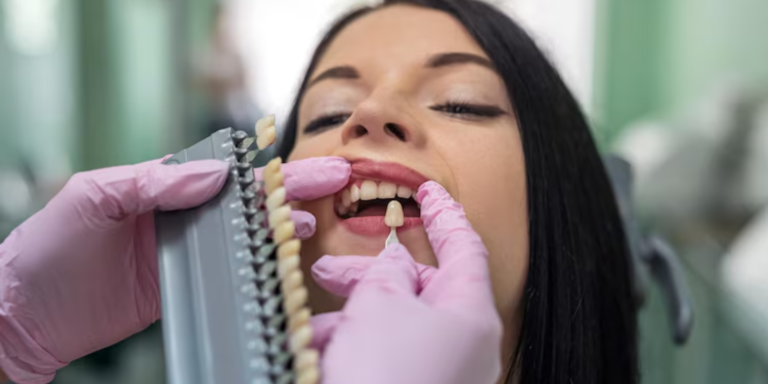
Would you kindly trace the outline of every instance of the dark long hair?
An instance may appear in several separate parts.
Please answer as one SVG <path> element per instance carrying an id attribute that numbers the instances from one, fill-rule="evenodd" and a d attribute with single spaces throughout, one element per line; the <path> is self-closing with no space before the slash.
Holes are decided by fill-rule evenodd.
<path id="1" fill-rule="evenodd" d="M 630 289 L 630 269 L 627 245 L 611 186 L 586 120 L 578 104 L 557 72 L 524 30 L 502 12 L 487 4 L 474 0 L 385 0 L 381 6 L 360 9 L 349 14 L 333 25 L 316 50 L 298 94 L 279 148 L 280 155 L 286 158 L 294 146 L 298 120 L 298 108 L 309 78 L 330 42 L 342 29 L 359 17 L 377 8 L 394 4 L 410 4 L 443 11 L 457 18 L 495 64 L 506 86 L 518 120 L 526 168 L 529 227 L 529 266 L 523 302 L 524 316 L 519 342 L 514 355 L 509 357 L 506 375 L 508 384 L 519 378 L 521 384 L 637 383 L 638 379 L 636 312 Z"/>

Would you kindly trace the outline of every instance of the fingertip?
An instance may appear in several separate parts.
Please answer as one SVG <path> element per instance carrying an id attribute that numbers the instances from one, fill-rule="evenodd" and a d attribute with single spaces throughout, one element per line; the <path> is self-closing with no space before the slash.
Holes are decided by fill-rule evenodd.
<path id="1" fill-rule="evenodd" d="M 290 216 L 295 225 L 295 231 L 296 237 L 302 240 L 306 240 L 314 235 L 316 228 L 316 220 L 315 216 L 310 213 L 306 211 L 298 210 L 292 210 Z"/>
<path id="2" fill-rule="evenodd" d="M 334 156 L 330 156 L 326 157 L 315 158 L 321 162 L 325 162 L 331 166 L 336 166 L 340 167 L 344 169 L 350 169 L 351 172 L 351 166 L 350 162 L 346 159 L 342 157 Z"/>
<path id="3" fill-rule="evenodd" d="M 284 183 L 288 192 L 287 200 L 292 201 L 302 201 L 311 200 L 330 195 L 337 192 L 346 186 L 351 174 L 351 167 L 348 161 L 340 157 L 317 157 L 288 162 L 283 164 Z"/>
<path id="4" fill-rule="evenodd" d="M 324 255 L 317 260 L 313 263 L 310 269 L 312 277 L 317 281 L 324 279 L 324 278 L 330 269 L 330 267 L 335 259 L 333 256 L 328 255 Z"/>
<path id="5" fill-rule="evenodd" d="M 316 283 L 325 290 L 335 295 L 342 297 L 347 297 L 365 274 L 366 270 L 372 265 L 375 258 L 364 256 L 333 256 L 325 255 L 316 261 L 311 268 L 311 274 Z"/>
<path id="6" fill-rule="evenodd" d="M 432 196 L 439 199 L 439 198 L 450 197 L 450 195 L 441 184 L 431 180 L 424 183 L 418 188 L 416 196 L 416 200 L 419 204 L 423 204 L 424 199 L 428 196 Z"/>

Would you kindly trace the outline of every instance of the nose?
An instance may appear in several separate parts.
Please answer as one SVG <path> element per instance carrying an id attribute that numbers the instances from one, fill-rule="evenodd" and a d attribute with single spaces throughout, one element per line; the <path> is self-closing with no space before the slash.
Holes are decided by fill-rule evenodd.
<path id="1" fill-rule="evenodd" d="M 343 144 L 362 144 L 366 143 L 376 145 L 395 145 L 399 144 L 416 145 L 423 143 L 424 138 L 416 120 L 408 112 L 408 107 L 401 102 L 394 101 L 381 98 L 371 98 L 358 105 L 341 131 Z"/>

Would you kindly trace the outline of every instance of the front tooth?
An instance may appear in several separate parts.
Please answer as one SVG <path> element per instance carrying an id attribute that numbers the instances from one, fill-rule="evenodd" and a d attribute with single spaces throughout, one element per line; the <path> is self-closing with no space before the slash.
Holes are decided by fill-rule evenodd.
<path id="1" fill-rule="evenodd" d="M 300 240 L 296 239 L 292 239 L 280 244 L 278 247 L 277 255 L 278 253 L 278 259 L 281 260 L 290 256 L 298 256 L 300 251 L 301 244 Z"/>
<path id="2" fill-rule="evenodd" d="M 280 224 L 289 220 L 291 211 L 290 205 L 284 205 L 269 213 L 269 224 L 270 228 L 274 229 Z"/>
<path id="3" fill-rule="evenodd" d="M 290 314 L 297 312 L 302 306 L 306 304 L 308 296 L 308 291 L 303 287 L 299 287 L 288 293 L 287 294 L 284 307 L 286 312 Z"/>
<path id="4" fill-rule="evenodd" d="M 278 262 L 278 276 L 282 278 L 284 276 L 288 273 L 299 268 L 300 264 L 300 260 L 298 254 L 293 256 L 289 256 L 284 258 Z"/>
<path id="5" fill-rule="evenodd" d="M 378 190 L 377 186 L 375 182 L 371 180 L 364 180 L 360 188 L 360 200 L 372 200 L 376 199 L 378 194 Z"/>
<path id="6" fill-rule="evenodd" d="M 360 198 L 360 188 L 356 185 L 354 183 L 350 189 L 350 200 L 353 204 L 354 203 L 361 199 Z"/>
<path id="7" fill-rule="evenodd" d="M 408 187 L 404 186 L 399 186 L 397 189 L 397 196 L 401 198 L 410 198 L 412 194 L 412 190 Z"/>
<path id="8" fill-rule="evenodd" d="M 404 216 L 402 206 L 397 200 L 391 200 L 388 204 L 385 216 L 385 224 L 390 227 L 401 227 L 404 223 Z"/>
<path id="9" fill-rule="evenodd" d="M 309 349 L 305 349 L 298 353 L 295 358 L 294 362 L 295 368 L 299 371 L 310 368 L 315 367 L 319 364 L 319 354 L 317 350 Z"/>
<path id="10" fill-rule="evenodd" d="M 276 129 L 273 125 L 264 129 L 261 134 L 257 136 L 257 146 L 259 150 L 263 150 L 270 145 L 276 140 Z"/>
<path id="11" fill-rule="evenodd" d="M 307 323 L 297 329 L 293 334 L 290 339 L 290 345 L 292 352 L 296 353 L 299 352 L 305 348 L 310 344 L 312 337 L 312 331 L 311 327 Z"/>
<path id="12" fill-rule="evenodd" d="M 280 187 L 284 185 L 284 176 L 282 172 L 278 172 L 276 173 L 264 178 L 265 186 L 265 193 L 270 194 L 275 190 Z"/>
<path id="13" fill-rule="evenodd" d="M 282 243 L 290 239 L 294 236 L 295 230 L 295 224 L 291 221 L 286 221 L 276 226 L 273 233 L 273 241 L 278 244 Z"/>
<path id="14" fill-rule="evenodd" d="M 395 184 L 387 182 L 381 182 L 378 187 L 378 198 L 394 198 L 396 194 L 397 190 L 397 186 Z"/>
<path id="15" fill-rule="evenodd" d="M 283 276 L 282 287 L 283 293 L 288 294 L 302 286 L 303 279 L 303 275 L 301 270 L 297 269 L 289 273 L 284 277 Z"/>
<path id="16" fill-rule="evenodd" d="M 267 197 L 265 204 L 267 208 L 270 212 L 278 208 L 284 204 L 286 200 L 286 192 L 285 187 L 280 187 L 274 190 L 272 194 Z"/>
<path id="17" fill-rule="evenodd" d="M 320 376 L 318 368 L 315 366 L 303 369 L 298 371 L 296 382 L 298 384 L 317 384 L 320 380 Z"/>
<path id="18" fill-rule="evenodd" d="M 351 203 L 351 194 L 349 190 L 347 189 L 345 189 L 342 193 L 342 206 L 344 207 L 348 207 Z"/>
<path id="19" fill-rule="evenodd" d="M 264 130 L 265 129 L 271 126 L 274 126 L 275 120 L 275 116 L 276 115 L 272 114 L 258 120 L 255 126 L 255 130 L 257 135 L 260 135 Z"/>
<path id="20" fill-rule="evenodd" d="M 288 322 L 288 329 L 292 332 L 304 325 L 309 323 L 311 318 L 311 313 L 308 308 L 304 307 L 304 308 L 298 310 L 297 312 L 290 314 Z"/>

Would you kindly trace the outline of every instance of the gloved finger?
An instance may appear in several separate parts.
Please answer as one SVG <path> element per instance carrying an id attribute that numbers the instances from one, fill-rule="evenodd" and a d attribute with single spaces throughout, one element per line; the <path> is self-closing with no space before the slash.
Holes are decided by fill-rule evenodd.
<path id="1" fill-rule="evenodd" d="M 80 201 L 84 198 L 95 206 L 109 219 L 117 221 L 129 216 L 148 212 L 155 209 L 166 210 L 175 210 L 189 208 L 199 205 L 213 197 L 220 191 L 228 176 L 229 163 L 216 160 L 196 161 L 182 164 L 166 165 L 155 160 L 135 165 L 113 167 L 75 174 L 70 180 L 62 192 L 73 197 L 75 201 Z"/>
<path id="2" fill-rule="evenodd" d="M 367 270 L 351 291 L 345 308 L 353 308 L 350 310 L 366 310 L 366 304 L 375 302 L 384 295 L 389 297 L 396 296 L 409 296 L 416 297 L 418 285 L 418 274 L 415 262 L 410 254 L 402 244 L 394 244 L 387 247 L 374 259 L 374 263 Z M 359 308 L 360 304 L 364 308 Z"/>
<path id="3" fill-rule="evenodd" d="M 316 225 L 316 218 L 310 213 L 306 211 L 298 210 L 292 210 L 290 215 L 291 219 L 294 223 L 295 227 L 295 236 L 301 240 L 305 240 L 311 237 L 315 233 Z"/>
<path id="4" fill-rule="evenodd" d="M 317 199 L 337 192 L 347 185 L 351 172 L 351 166 L 346 159 L 339 157 L 316 157 L 284 163 L 281 165 L 287 201 L 304 201 Z M 254 176 L 257 180 L 261 180 L 264 167 L 254 169 Z"/>
<path id="5" fill-rule="evenodd" d="M 377 258 L 369 256 L 330 256 L 326 255 L 317 260 L 312 266 L 311 271 L 314 280 L 324 289 L 333 294 L 344 298 L 348 297 L 354 288 L 360 281 L 366 273 L 376 262 Z M 418 279 L 417 293 L 430 281 L 432 277 L 438 270 L 434 267 L 418 263 L 416 264 Z"/>
<path id="6" fill-rule="evenodd" d="M 310 344 L 311 348 L 313 348 L 322 351 L 330 340 L 338 325 L 343 315 L 341 312 L 329 312 L 312 316 L 311 321 L 310 319 L 312 330 L 312 340 Z"/>
<path id="7" fill-rule="evenodd" d="M 442 186 L 432 180 L 419 187 L 416 198 L 421 205 L 421 216 L 425 230 L 439 263 L 439 273 L 432 280 L 441 284 L 434 289 L 425 288 L 422 297 L 428 302 L 436 303 L 444 298 L 454 304 L 475 305 L 481 303 L 485 305 L 493 303 L 487 260 L 488 252 L 481 238 L 473 229 L 466 217 L 462 206 L 454 200 Z"/>

